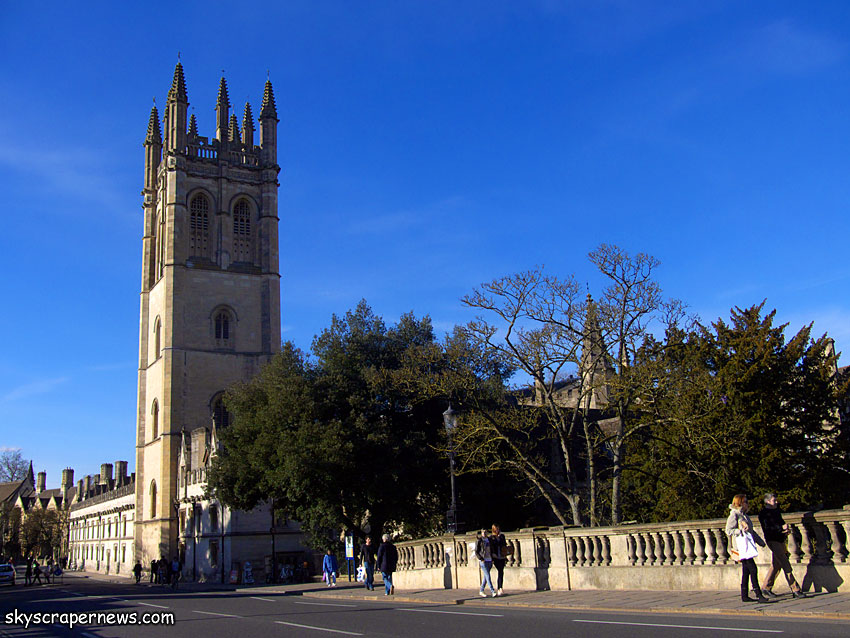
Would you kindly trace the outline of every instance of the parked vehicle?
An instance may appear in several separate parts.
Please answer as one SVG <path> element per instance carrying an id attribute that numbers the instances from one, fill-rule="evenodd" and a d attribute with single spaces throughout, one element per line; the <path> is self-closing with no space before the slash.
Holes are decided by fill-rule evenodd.
<path id="1" fill-rule="evenodd" d="M 0 585 L 4 584 L 8 584 L 14 586 L 16 583 L 16 574 L 15 570 L 13 566 L 9 564 L 0 564 Z"/>

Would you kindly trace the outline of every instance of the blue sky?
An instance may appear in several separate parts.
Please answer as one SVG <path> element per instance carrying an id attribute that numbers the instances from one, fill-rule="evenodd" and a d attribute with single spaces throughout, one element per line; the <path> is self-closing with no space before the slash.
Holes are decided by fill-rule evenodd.
<path id="1" fill-rule="evenodd" d="M 257 114 L 267 69 L 274 84 L 280 118 L 280 237 L 283 335 L 305 348 L 330 319 L 364 298 L 390 322 L 407 310 L 429 315 L 441 331 L 473 318 L 458 300 L 479 283 L 537 265 L 600 286 L 585 255 L 602 241 L 661 259 L 658 277 L 666 295 L 680 297 L 706 321 L 764 299 L 794 331 L 810 321 L 836 339 L 838 350 L 850 351 L 850 266 L 841 256 L 848 233 L 850 189 L 850 3 L 580 0 L 454 2 L 290 2 L 243 4 L 204 2 L 1 3 L 0 26 L 0 185 L 5 199 L 1 329 L 7 340 L 0 354 L 0 447 L 20 448 L 57 485 L 61 468 L 71 465 L 79 475 L 97 472 L 100 462 L 134 458 L 143 139 L 153 96 L 163 105 L 179 50 L 185 68 L 189 99 L 203 135 L 213 135 L 216 89 L 223 69 L 238 113 L 248 98 Z"/>

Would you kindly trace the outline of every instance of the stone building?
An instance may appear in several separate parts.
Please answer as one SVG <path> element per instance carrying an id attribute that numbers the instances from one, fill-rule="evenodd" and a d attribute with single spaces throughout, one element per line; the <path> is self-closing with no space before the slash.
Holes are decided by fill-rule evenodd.
<path id="1" fill-rule="evenodd" d="M 135 508 L 135 474 L 127 475 L 128 461 L 115 461 L 115 477 L 113 478 L 113 464 L 102 464 L 100 473 L 86 476 L 78 481 L 74 490 L 75 496 L 70 506 L 67 564 L 74 569 L 104 573 L 129 574 L 134 564 L 135 553 L 133 543 Z"/>
<path id="2" fill-rule="evenodd" d="M 249 561 L 262 571 L 273 551 L 296 555 L 304 551 L 297 525 L 289 524 L 277 532 L 268 511 L 233 512 L 204 496 L 206 468 L 216 447 L 216 429 L 227 427 L 229 418 L 221 399 L 228 386 L 252 378 L 280 347 L 280 303 L 277 192 L 277 112 L 271 81 L 266 81 L 257 131 L 250 104 L 245 104 L 241 123 L 230 111 L 227 83 L 221 78 L 216 103 L 216 132 L 212 139 L 200 135 L 194 114 L 187 120 L 188 98 L 182 64 L 176 65 L 161 127 L 157 106 L 152 107 L 145 143 L 140 340 L 136 439 L 136 469 L 134 534 L 135 556 L 146 565 L 155 558 L 181 556 L 187 578 L 223 579 Z"/>

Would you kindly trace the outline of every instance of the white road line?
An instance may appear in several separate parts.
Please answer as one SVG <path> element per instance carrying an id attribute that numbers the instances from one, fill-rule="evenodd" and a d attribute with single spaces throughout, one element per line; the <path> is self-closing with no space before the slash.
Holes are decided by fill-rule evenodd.
<path id="1" fill-rule="evenodd" d="M 263 601 L 272 602 L 277 602 L 273 599 L 265 598 L 261 597 L 257 597 L 251 596 L 250 598 Z"/>
<path id="2" fill-rule="evenodd" d="M 200 611 L 196 610 L 191 610 L 195 613 L 210 615 L 225 617 L 242 618 L 242 616 L 213 612 Z"/>
<path id="3" fill-rule="evenodd" d="M 327 632 L 335 633 L 353 636 L 361 636 L 365 634 L 360 633 L 326 628 L 307 625 L 288 622 L 282 621 L 275 621 L 276 624 L 280 624 L 295 627 Z"/>
<path id="4" fill-rule="evenodd" d="M 470 612 L 461 612 L 441 610 L 429 609 L 403 608 L 397 608 L 398 611 L 420 612 L 427 613 L 436 613 L 458 615 L 483 616 L 488 617 L 503 617 L 503 614 L 478 613 Z"/>
<path id="5" fill-rule="evenodd" d="M 573 622 L 601 624 L 605 624 L 652 627 L 675 628 L 697 629 L 721 631 L 734 631 L 764 633 L 784 633 L 783 630 L 757 629 L 749 628 L 710 626 L 695 626 L 671 624 L 642 623 L 638 622 L 613 621 L 591 620 L 574 619 Z"/>
<path id="6" fill-rule="evenodd" d="M 356 607 L 357 605 L 350 604 L 332 603 L 305 602 L 293 601 L 295 604 L 306 605 L 318 605 L 325 606 L 346 607 Z"/>
<path id="7" fill-rule="evenodd" d="M 87 595 L 78 592 L 70 591 L 68 592 L 70 594 L 81 597 L 85 597 Z"/>
<path id="8" fill-rule="evenodd" d="M 135 604 L 151 607 L 165 609 L 169 609 L 169 607 L 160 605 L 153 604 L 142 602 L 138 602 Z"/>

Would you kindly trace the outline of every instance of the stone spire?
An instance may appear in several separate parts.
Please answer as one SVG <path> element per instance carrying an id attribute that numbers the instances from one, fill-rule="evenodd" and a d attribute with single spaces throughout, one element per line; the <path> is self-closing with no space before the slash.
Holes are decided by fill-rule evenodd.
<path id="1" fill-rule="evenodd" d="M 240 141 L 240 134 L 238 121 L 237 117 L 235 113 L 230 116 L 228 140 L 231 142 L 236 142 Z"/>
<path id="2" fill-rule="evenodd" d="M 32 462 L 31 460 L 29 466 L 28 470 L 27 477 L 31 485 L 35 486 L 35 479 Z"/>
<path id="3" fill-rule="evenodd" d="M 146 145 L 153 144 L 162 145 L 162 138 L 158 113 L 156 105 L 154 105 L 151 110 L 145 143 Z"/>
<path id="4" fill-rule="evenodd" d="M 229 112 L 230 105 L 225 77 L 221 77 L 217 99 L 216 110 L 216 137 L 222 144 L 228 140 Z"/>
<path id="5" fill-rule="evenodd" d="M 260 119 L 271 118 L 277 119 L 277 114 L 275 100 L 272 85 L 269 79 L 265 84 L 264 94 L 262 104 Z"/>
<path id="6" fill-rule="evenodd" d="M 255 128 L 250 103 L 246 101 L 242 123 L 242 140 L 243 144 L 247 145 L 249 151 L 253 146 L 253 135 Z"/>
<path id="7" fill-rule="evenodd" d="M 188 132 L 190 136 L 198 137 L 198 128 L 195 114 L 193 112 L 190 117 L 189 124 L 189 128 Z"/>
<path id="8" fill-rule="evenodd" d="M 177 101 L 188 102 L 183 69 L 182 64 L 178 61 L 174 71 L 173 82 L 168 94 L 168 99 Z"/>

